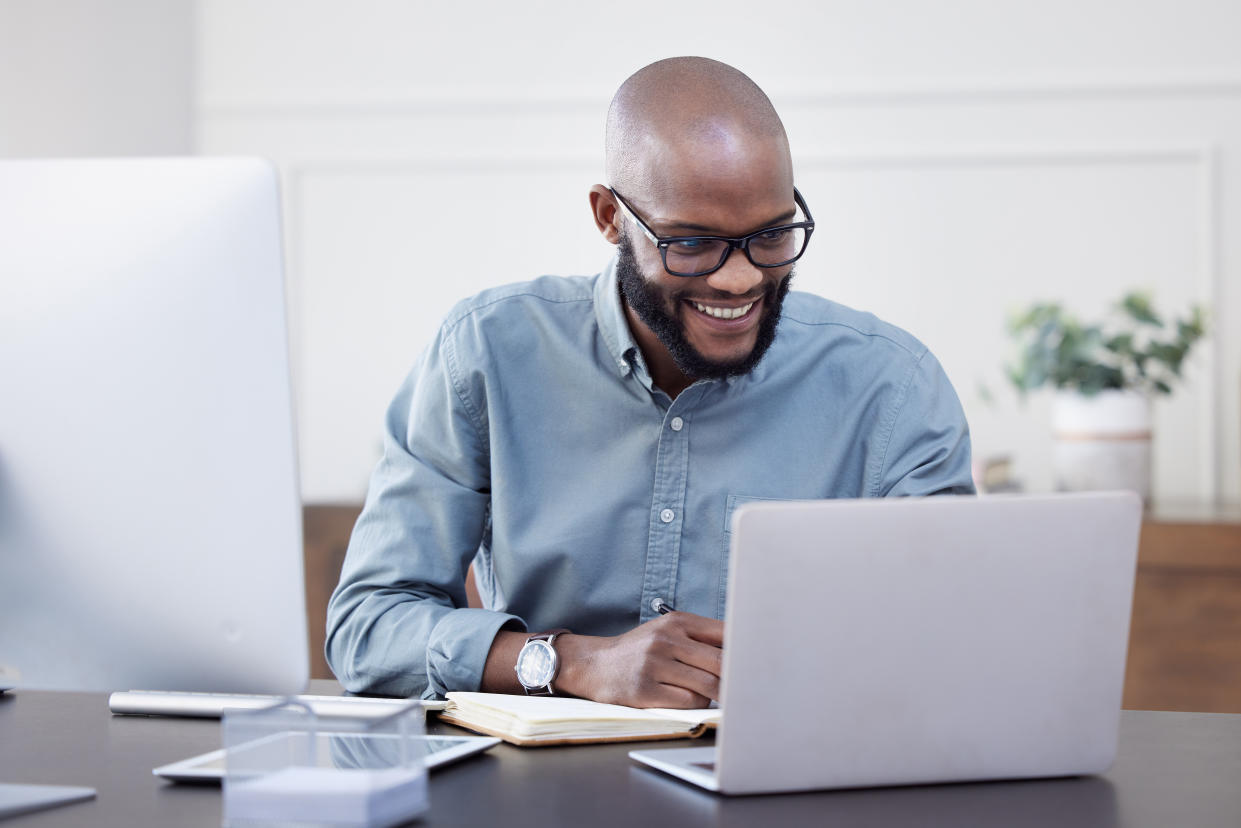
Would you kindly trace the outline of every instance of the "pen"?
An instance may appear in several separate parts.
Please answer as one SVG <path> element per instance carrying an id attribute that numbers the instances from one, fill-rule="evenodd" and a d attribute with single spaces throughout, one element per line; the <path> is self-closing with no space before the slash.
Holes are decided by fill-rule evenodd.
<path id="1" fill-rule="evenodd" d="M 652 603 L 657 612 L 662 615 L 675 611 L 675 608 L 669 603 L 661 598 L 658 598 Z"/>

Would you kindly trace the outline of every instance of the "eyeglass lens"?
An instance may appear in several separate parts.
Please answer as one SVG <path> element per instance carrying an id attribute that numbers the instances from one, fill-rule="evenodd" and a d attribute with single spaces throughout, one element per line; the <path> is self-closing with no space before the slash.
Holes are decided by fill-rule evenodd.
<path id="1" fill-rule="evenodd" d="M 686 274 L 695 274 L 713 270 L 723 262 L 731 250 L 729 242 L 705 239 L 687 239 L 669 244 L 666 249 L 666 266 L 669 271 Z M 806 232 L 803 227 L 773 229 L 750 238 L 746 249 L 751 261 L 757 266 L 779 266 L 797 259 L 806 243 Z"/>

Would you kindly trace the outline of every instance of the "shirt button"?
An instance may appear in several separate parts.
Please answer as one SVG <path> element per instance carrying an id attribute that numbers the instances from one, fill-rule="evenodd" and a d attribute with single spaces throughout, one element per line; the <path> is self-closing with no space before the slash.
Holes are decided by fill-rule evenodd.
<path id="1" fill-rule="evenodd" d="M 660 512 L 660 518 L 662 522 L 669 523 L 673 521 L 675 517 L 675 513 L 670 509 L 665 509 Z"/>
<path id="2" fill-rule="evenodd" d="M 670 426 L 673 431 L 677 432 L 681 431 L 684 425 L 683 419 L 679 417 L 675 417 L 670 421 Z"/>
<path id="3" fill-rule="evenodd" d="M 618 361 L 618 366 L 622 374 L 626 374 L 626 375 L 630 372 L 631 368 L 630 364 L 625 360 Z"/>

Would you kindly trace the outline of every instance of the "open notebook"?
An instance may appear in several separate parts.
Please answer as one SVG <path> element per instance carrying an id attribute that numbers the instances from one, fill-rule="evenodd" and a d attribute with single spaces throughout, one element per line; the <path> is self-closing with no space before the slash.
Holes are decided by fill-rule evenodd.
<path id="1" fill-rule="evenodd" d="M 573 698 L 524 696 L 473 692 L 449 692 L 446 707 L 440 714 L 441 720 L 521 746 L 634 741 L 696 737 L 719 723 L 722 713 L 720 709 L 685 710 L 656 708 L 640 709 Z"/>

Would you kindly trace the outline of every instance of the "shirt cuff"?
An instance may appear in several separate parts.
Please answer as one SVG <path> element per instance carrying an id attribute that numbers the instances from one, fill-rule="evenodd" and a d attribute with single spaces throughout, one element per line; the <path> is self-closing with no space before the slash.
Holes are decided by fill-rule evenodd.
<path id="1" fill-rule="evenodd" d="M 427 693 L 429 697 L 443 697 L 448 691 L 477 691 L 481 685 L 485 663 L 496 634 L 504 628 L 525 632 L 527 628 L 523 620 L 514 615 L 476 608 L 462 608 L 446 613 L 431 631 L 426 651 Z"/>

